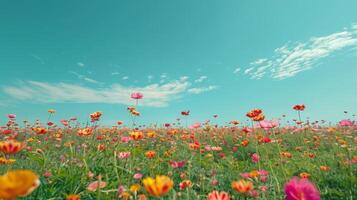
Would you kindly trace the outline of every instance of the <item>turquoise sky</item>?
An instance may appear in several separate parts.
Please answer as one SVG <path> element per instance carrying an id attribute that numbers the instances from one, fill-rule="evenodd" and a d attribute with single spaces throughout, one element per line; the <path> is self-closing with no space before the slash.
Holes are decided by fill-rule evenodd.
<path id="1" fill-rule="evenodd" d="M 264 110 L 268 118 L 276 118 L 285 113 L 291 118 L 297 117 L 291 107 L 295 104 L 306 104 L 307 109 L 303 117 L 335 121 L 345 117 L 342 111 L 357 112 L 357 0 L 336 1 L 316 0 L 268 0 L 264 1 L 246 0 L 219 1 L 215 0 L 183 0 L 175 1 L 161 0 L 61 1 L 34 0 L 28 1 L 4 0 L 0 4 L 0 121 L 5 122 L 7 113 L 15 113 L 20 120 L 46 119 L 48 108 L 57 109 L 55 120 L 65 119 L 74 116 L 85 122 L 92 111 L 103 111 L 103 124 L 111 125 L 118 120 L 131 121 L 125 107 L 133 103 L 128 96 L 133 91 L 143 92 L 145 97 L 139 103 L 140 123 L 173 122 L 183 110 L 191 110 L 190 122 L 212 119 L 214 113 L 220 116 L 215 121 L 221 123 L 232 119 L 245 120 L 244 113 L 253 108 L 260 108 Z"/>

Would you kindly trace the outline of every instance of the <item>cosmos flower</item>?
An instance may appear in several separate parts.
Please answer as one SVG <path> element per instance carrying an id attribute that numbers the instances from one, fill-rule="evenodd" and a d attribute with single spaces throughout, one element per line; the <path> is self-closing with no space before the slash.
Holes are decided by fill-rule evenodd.
<path id="1" fill-rule="evenodd" d="M 148 177 L 143 180 L 143 184 L 146 190 L 149 194 L 153 196 L 158 197 L 162 196 L 169 192 L 172 188 L 174 183 L 173 182 L 169 177 L 165 176 L 156 176 L 156 178 L 154 179 L 150 177 Z"/>
<path id="2" fill-rule="evenodd" d="M 8 171 L 5 175 L 0 176 L 0 199 L 15 199 L 18 197 L 24 197 L 28 195 L 34 191 L 40 184 L 40 181 L 38 175 L 33 172 L 29 170 L 16 170 L 12 171 Z"/>
<path id="3" fill-rule="evenodd" d="M 139 100 L 137 99 L 142 99 L 143 98 L 143 94 L 139 92 L 134 92 L 131 94 L 131 98 L 134 99 Z"/>
<path id="4" fill-rule="evenodd" d="M 212 192 L 208 194 L 207 200 L 229 200 L 230 198 L 228 193 L 223 191 L 220 192 L 216 191 L 212 191 Z"/>
<path id="5" fill-rule="evenodd" d="M 307 179 L 306 178 L 300 179 L 294 176 L 291 180 L 286 183 L 284 189 L 286 196 L 285 200 L 320 200 L 320 194 L 319 192 L 313 183 L 312 183 Z"/>
<path id="6" fill-rule="evenodd" d="M 340 126 L 349 127 L 356 125 L 356 122 L 354 121 L 348 120 L 350 119 L 343 119 L 345 120 L 341 120 L 339 123 Z"/>

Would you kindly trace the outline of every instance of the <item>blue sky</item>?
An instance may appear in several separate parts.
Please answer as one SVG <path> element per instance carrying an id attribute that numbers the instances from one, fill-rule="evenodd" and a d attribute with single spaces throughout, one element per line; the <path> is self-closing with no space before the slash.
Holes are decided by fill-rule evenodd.
<path id="1" fill-rule="evenodd" d="M 182 110 L 191 110 L 190 122 L 208 120 L 215 114 L 221 116 L 215 121 L 222 123 L 231 119 L 245 120 L 244 113 L 253 108 L 262 108 L 270 119 L 285 114 L 292 118 L 297 114 L 291 110 L 292 104 L 307 104 L 306 117 L 335 121 L 344 117 L 343 110 L 356 113 L 357 80 L 357 0 L 342 1 L 310 0 L 288 1 L 279 0 L 263 1 L 241 1 L 191 0 L 169 1 L 117 1 L 45 1 L 1 1 L 0 6 L 0 108 L 1 122 L 5 122 L 7 113 L 16 113 L 20 120 L 46 119 L 48 108 L 57 109 L 56 120 L 75 116 L 85 122 L 91 112 L 100 111 L 104 112 L 103 123 L 109 125 L 119 120 L 130 121 L 125 106 L 133 104 L 128 95 L 133 91 L 142 91 L 145 97 L 139 104 L 140 123 L 161 123 L 174 121 Z"/>

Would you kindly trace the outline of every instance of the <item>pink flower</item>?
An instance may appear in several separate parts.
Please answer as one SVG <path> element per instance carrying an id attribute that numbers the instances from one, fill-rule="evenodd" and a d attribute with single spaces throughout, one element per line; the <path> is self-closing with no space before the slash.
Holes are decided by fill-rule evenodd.
<path id="1" fill-rule="evenodd" d="M 122 136 L 124 137 L 121 137 L 121 142 L 126 143 L 127 143 L 131 140 L 130 137 L 126 136 Z"/>
<path id="2" fill-rule="evenodd" d="M 103 181 L 95 181 L 91 183 L 87 186 L 87 190 L 93 192 L 95 192 L 98 188 L 102 189 L 102 188 L 106 187 L 107 183 Z"/>
<path id="3" fill-rule="evenodd" d="M 135 92 L 131 94 L 131 98 L 134 99 L 138 99 L 136 100 L 141 99 L 143 98 L 143 94 L 139 92 Z"/>
<path id="4" fill-rule="evenodd" d="M 252 129 L 248 127 L 245 127 L 241 130 L 245 133 L 249 133 L 253 132 L 253 129 Z"/>
<path id="5" fill-rule="evenodd" d="M 139 173 L 135 173 L 137 174 L 134 174 L 133 178 L 137 180 L 141 179 L 143 176 L 143 174 Z"/>
<path id="6" fill-rule="evenodd" d="M 171 167 L 174 168 L 181 168 L 185 166 L 186 162 L 184 161 L 171 161 L 169 162 Z"/>
<path id="7" fill-rule="evenodd" d="M 242 178 L 246 178 L 246 179 L 250 178 L 250 174 L 247 172 L 243 172 L 245 173 L 240 173 L 240 175 Z"/>
<path id="8" fill-rule="evenodd" d="M 354 121 L 352 121 L 348 119 L 343 119 L 345 120 L 341 120 L 339 123 L 340 126 L 344 126 L 349 127 L 349 126 L 353 126 L 357 123 Z"/>
<path id="9" fill-rule="evenodd" d="M 260 156 L 256 153 L 254 153 L 254 155 L 253 153 L 251 157 L 252 161 L 252 162 L 257 163 L 259 162 L 260 158 Z"/>
<path id="10" fill-rule="evenodd" d="M 279 126 L 279 122 L 276 120 L 267 121 L 269 120 L 264 120 L 259 123 L 260 128 L 262 128 L 266 130 L 274 128 L 278 126 Z"/>
<path id="11" fill-rule="evenodd" d="M 118 157 L 120 159 L 126 159 L 130 157 L 131 153 L 129 152 L 119 152 Z"/>
<path id="12" fill-rule="evenodd" d="M 312 183 L 307 179 L 300 179 L 296 177 L 293 177 L 290 181 L 285 184 L 285 188 L 286 200 L 320 200 L 320 194 L 319 192 L 313 183 Z"/>
<path id="13" fill-rule="evenodd" d="M 230 198 L 228 193 L 221 191 L 223 192 L 213 191 L 212 192 L 208 194 L 208 198 L 206 199 L 211 200 L 229 200 Z"/>
<path id="14" fill-rule="evenodd" d="M 201 127 L 201 123 L 198 122 L 193 124 L 189 127 L 192 129 L 196 129 Z"/>

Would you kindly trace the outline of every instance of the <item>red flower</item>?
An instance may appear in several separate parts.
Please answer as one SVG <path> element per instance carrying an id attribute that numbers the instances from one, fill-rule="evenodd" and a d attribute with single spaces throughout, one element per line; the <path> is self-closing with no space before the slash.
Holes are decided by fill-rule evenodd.
<path id="1" fill-rule="evenodd" d="M 293 106 L 293 109 L 299 111 L 304 111 L 305 107 L 305 105 L 303 104 L 299 105 L 297 105 Z"/>

